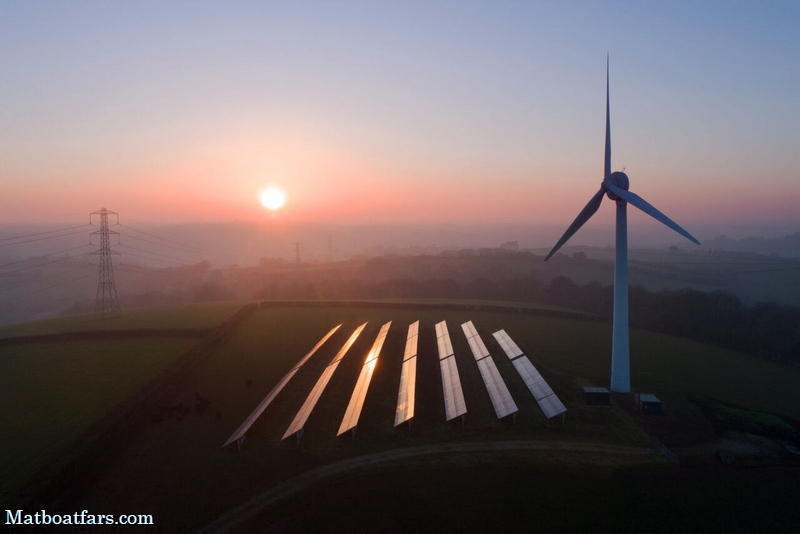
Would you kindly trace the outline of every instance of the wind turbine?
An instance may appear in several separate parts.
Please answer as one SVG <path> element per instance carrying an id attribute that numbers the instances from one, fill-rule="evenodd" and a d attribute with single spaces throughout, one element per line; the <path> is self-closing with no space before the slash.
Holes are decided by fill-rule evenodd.
<path id="1" fill-rule="evenodd" d="M 609 65 L 607 56 L 607 95 L 604 176 L 600 189 L 585 206 L 544 260 L 545 262 L 556 253 L 582 225 L 586 223 L 598 209 L 604 196 L 616 202 L 616 239 L 612 348 L 611 391 L 625 393 L 630 392 L 629 333 L 628 328 L 628 268 L 627 245 L 627 204 L 629 203 L 656 219 L 698 245 L 699 241 L 673 221 L 639 196 L 629 191 L 629 177 L 623 172 L 611 172 L 611 153 L 609 99 Z"/>

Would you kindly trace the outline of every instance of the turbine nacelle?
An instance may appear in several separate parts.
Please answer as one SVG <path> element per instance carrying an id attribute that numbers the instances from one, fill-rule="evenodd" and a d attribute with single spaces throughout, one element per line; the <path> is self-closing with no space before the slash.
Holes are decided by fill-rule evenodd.
<path id="1" fill-rule="evenodd" d="M 618 188 L 628 191 L 630 185 L 628 176 L 624 172 L 618 171 L 611 174 L 608 180 L 610 183 Z M 616 201 L 622 200 L 619 196 L 614 193 L 606 187 L 606 183 L 604 181 L 603 186 L 609 199 Z"/>

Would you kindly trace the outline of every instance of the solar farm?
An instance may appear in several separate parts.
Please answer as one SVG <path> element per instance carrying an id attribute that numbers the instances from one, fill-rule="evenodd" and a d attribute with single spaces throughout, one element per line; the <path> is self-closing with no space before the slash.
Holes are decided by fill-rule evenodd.
<path id="1" fill-rule="evenodd" d="M 328 529 L 433 530 L 464 529 L 494 516 L 501 528 L 518 529 L 538 521 L 566 521 L 566 527 L 586 528 L 595 523 L 614 530 L 616 517 L 594 506 L 590 493 L 575 488 L 586 482 L 611 487 L 605 499 L 621 498 L 656 472 L 676 482 L 663 491 L 700 491 L 653 448 L 649 433 L 632 409 L 617 398 L 608 409 L 591 408 L 583 402 L 582 387 L 608 384 L 610 325 L 588 320 L 488 310 L 472 305 L 262 303 L 221 342 L 211 345 L 196 363 L 171 374 L 124 418 L 123 429 L 103 437 L 90 462 L 64 465 L 72 481 L 56 506 L 65 510 L 91 508 L 111 512 L 138 511 L 154 514 L 160 532 L 258 531 L 262 530 L 304 531 L 321 521 Z M 792 418 L 800 417 L 796 403 L 787 402 L 787 393 L 800 390 L 800 373 L 734 353 L 682 340 L 634 330 L 631 337 L 632 364 L 659 374 L 659 388 L 652 391 L 664 402 L 665 415 L 659 419 L 702 436 L 713 431 L 688 397 L 698 390 L 728 403 Z M 598 514 L 590 524 L 563 513 L 563 492 L 568 492 Z M 761 492 L 764 500 L 792 499 L 781 479 Z M 755 484 L 751 478 L 735 481 L 722 477 L 719 485 Z M 353 505 L 368 498 L 369 511 Z M 25 435 L 9 436 L 18 444 Z"/>
<path id="2" fill-rule="evenodd" d="M 518 409 L 489 352 L 471 321 L 461 325 L 475 359 L 498 419 L 516 415 Z M 504 330 L 493 333 L 511 360 L 518 359 L 513 363 L 547 419 L 565 414 L 567 410 L 539 373 Z M 441 368 L 446 422 L 461 416 L 464 421 L 467 410 L 446 322 L 436 323 L 437 343 Z M 387 322 L 382 327 L 365 360 L 336 436 L 352 431 L 354 437 L 373 373 L 391 324 Z M 411 421 L 414 415 L 416 385 L 416 364 L 419 320 L 408 326 L 408 336 L 403 358 L 394 423 L 395 427 L 402 423 Z M 366 326 L 366 322 L 357 327 L 324 371 L 281 439 L 296 436 L 300 440 L 307 420 L 340 362 Z M 337 325 L 328 332 L 279 382 L 225 443 L 223 447 L 236 443 L 241 447 L 250 428 L 301 367 L 342 325 Z"/>

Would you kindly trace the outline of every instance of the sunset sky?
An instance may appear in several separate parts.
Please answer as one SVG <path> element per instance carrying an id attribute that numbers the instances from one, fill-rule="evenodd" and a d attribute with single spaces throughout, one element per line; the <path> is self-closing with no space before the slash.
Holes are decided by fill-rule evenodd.
<path id="1" fill-rule="evenodd" d="M 795 1 L 645 2 L 5 2 L 0 3 L 0 224 L 50 214 L 88 213 L 104 206 L 134 221 L 178 222 L 248 220 L 348 223 L 473 222 L 569 224 L 602 180 L 606 53 L 610 54 L 613 169 L 627 168 L 633 190 L 686 227 L 714 222 L 800 223 L 800 3 Z M 286 191 L 287 206 L 271 214 L 259 201 L 259 193 L 271 184 Z M 600 209 L 597 225 L 613 219 L 610 204 Z"/>

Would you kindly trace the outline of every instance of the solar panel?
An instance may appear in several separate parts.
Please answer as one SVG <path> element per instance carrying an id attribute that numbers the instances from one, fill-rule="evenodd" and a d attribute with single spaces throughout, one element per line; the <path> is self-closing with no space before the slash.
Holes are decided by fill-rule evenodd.
<path id="1" fill-rule="evenodd" d="M 235 432 L 231 436 L 223 446 L 223 448 L 235 442 L 245 435 L 252 425 L 280 392 L 302 365 L 306 363 L 313 355 L 341 326 L 340 324 L 329 331 L 277 384 L 245 420 Z"/>
<path id="2" fill-rule="evenodd" d="M 543 412 L 548 419 L 567 411 L 566 407 L 562 403 L 550 387 L 526 356 L 522 356 L 512 361 L 512 362 Z"/>
<path id="3" fill-rule="evenodd" d="M 493 334 L 493 335 L 503 350 L 510 359 L 513 359 L 523 355 L 521 350 L 505 331 L 501 329 Z"/>
<path id="4" fill-rule="evenodd" d="M 477 335 L 477 332 L 471 320 L 461 325 L 466 337 L 468 338 Z"/>
<path id="5" fill-rule="evenodd" d="M 359 376 L 338 431 L 337 436 L 357 426 L 358 421 L 373 372 L 377 362 L 377 358 L 373 358 L 367 363 L 363 365 Z"/>
<path id="6" fill-rule="evenodd" d="M 489 356 L 489 352 L 476 330 L 472 322 L 470 321 L 461 325 L 475 359 L 478 360 Z"/>
<path id="7" fill-rule="evenodd" d="M 322 345 L 343 325 L 339 324 L 328 332 L 306 355 L 292 368 L 293 370 L 298 369 L 305 364 Z"/>
<path id="8" fill-rule="evenodd" d="M 381 349 L 389 330 L 391 321 L 383 325 L 367 357 L 360 374 L 344 415 L 342 422 L 338 431 L 337 436 L 357 426 L 363 406 L 365 398 L 378 358 Z"/>
<path id="9" fill-rule="evenodd" d="M 442 374 L 444 399 L 445 400 L 446 420 L 449 421 L 467 412 L 459 376 L 454 355 L 440 360 L 440 366 Z"/>
<path id="10" fill-rule="evenodd" d="M 437 342 L 439 357 L 440 360 L 448 357 L 454 354 L 446 323 L 447 322 L 443 321 L 435 325 L 437 338 Z"/>
<path id="11" fill-rule="evenodd" d="M 417 359 L 415 356 L 404 361 L 402 365 L 400 384 L 398 395 L 397 406 L 394 423 L 395 427 L 409 420 L 414 417 L 415 401 L 416 367 Z"/>
<path id="12" fill-rule="evenodd" d="M 518 409 L 493 360 L 490 356 L 481 359 L 477 362 L 481 375 L 485 384 L 498 419 L 505 417 L 518 411 Z"/>
<path id="13" fill-rule="evenodd" d="M 411 337 L 418 336 L 419 324 L 419 320 L 417 320 L 417 321 L 409 325 L 408 334 L 409 339 Z"/>
<path id="14" fill-rule="evenodd" d="M 549 419 L 555 416 L 566 412 L 567 409 L 555 394 L 554 394 L 537 401 L 545 416 Z"/>
<path id="15" fill-rule="evenodd" d="M 383 345 L 389 329 L 391 324 L 391 320 L 382 326 L 376 339 L 372 347 L 365 360 L 365 364 L 372 360 L 377 358 Z"/>
<path id="16" fill-rule="evenodd" d="M 405 361 L 412 357 L 417 356 L 418 337 L 418 333 L 419 321 L 416 321 L 409 326 L 403 361 Z"/>
<path id="17" fill-rule="evenodd" d="M 413 418 L 415 405 L 416 365 L 416 361 L 418 338 L 419 320 L 409 325 L 401 372 L 400 385 L 398 393 L 397 405 L 394 425 L 395 427 Z"/>
<path id="18" fill-rule="evenodd" d="M 223 446 L 223 448 L 234 443 L 246 434 L 250 427 L 283 388 L 296 373 L 299 369 L 293 369 L 286 374 L 261 402 L 256 408 L 245 420 L 240 426 L 230 437 Z"/>
<path id="19" fill-rule="evenodd" d="M 542 398 L 554 394 L 554 392 L 535 368 L 527 357 L 521 357 L 512 361 L 512 363 L 537 401 Z"/>
<path id="20" fill-rule="evenodd" d="M 362 323 L 353 333 L 333 359 L 325 369 L 288 428 L 281 439 L 284 439 L 302 430 L 311 412 L 318 401 L 328 382 L 338 366 L 338 364 L 355 341 L 367 323 Z"/>

